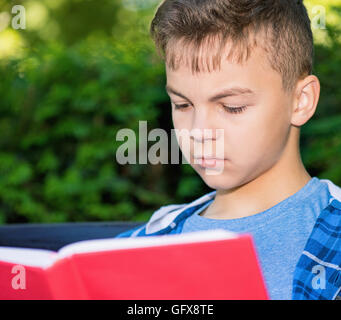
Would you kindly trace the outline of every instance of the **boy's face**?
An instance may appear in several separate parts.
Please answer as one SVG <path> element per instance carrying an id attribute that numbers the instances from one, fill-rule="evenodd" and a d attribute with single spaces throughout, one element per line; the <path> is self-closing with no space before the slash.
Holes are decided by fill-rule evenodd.
<path id="1" fill-rule="evenodd" d="M 265 52 L 259 48 L 255 48 L 246 63 L 242 65 L 222 59 L 221 68 L 211 72 L 203 71 L 197 74 L 192 74 L 190 68 L 182 64 L 177 71 L 172 71 L 166 64 L 167 84 L 167 91 L 170 97 L 172 105 L 172 118 L 175 129 L 185 129 L 193 133 L 188 147 L 184 145 L 178 140 L 181 149 L 186 159 L 198 173 L 209 187 L 216 189 L 229 189 L 251 181 L 272 167 L 279 159 L 288 141 L 291 125 L 291 117 L 293 96 L 283 91 L 281 75 L 271 68 L 267 60 Z M 226 158 L 216 162 L 216 168 L 202 167 L 194 157 L 208 154 L 211 149 L 213 157 Z M 247 89 L 253 93 L 242 93 L 234 92 L 230 95 L 213 100 L 209 99 L 235 87 Z M 223 107 L 238 108 L 240 112 L 230 112 Z M 211 129 L 212 136 L 207 135 L 202 129 Z M 175 109 L 175 105 L 186 105 L 180 109 Z M 215 129 L 223 129 L 223 134 L 219 131 Z M 220 174 L 211 174 L 216 170 Z M 196 134 L 192 129 L 199 129 Z M 173 90 L 182 95 L 176 95 Z"/>

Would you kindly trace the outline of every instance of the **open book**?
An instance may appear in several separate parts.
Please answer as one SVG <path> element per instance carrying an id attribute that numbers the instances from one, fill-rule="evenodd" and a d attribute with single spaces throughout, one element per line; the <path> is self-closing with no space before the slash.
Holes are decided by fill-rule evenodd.
<path id="1" fill-rule="evenodd" d="M 132 299 L 137 300 L 146 299 L 150 300 L 161 299 L 269 299 L 251 235 L 245 234 L 240 235 L 220 229 L 212 230 L 170 235 L 150 236 L 131 238 L 117 238 L 80 241 L 65 246 L 57 252 L 47 250 L 5 247 L 0 247 L 0 299 Z"/>

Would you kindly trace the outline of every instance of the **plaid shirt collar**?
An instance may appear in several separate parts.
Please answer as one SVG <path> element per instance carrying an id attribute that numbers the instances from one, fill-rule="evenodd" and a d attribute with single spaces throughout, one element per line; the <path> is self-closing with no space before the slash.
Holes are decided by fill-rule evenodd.
<path id="1" fill-rule="evenodd" d="M 294 274 L 292 299 L 296 300 L 315 299 L 330 300 L 339 298 L 341 294 L 341 189 L 328 179 L 320 179 L 321 182 L 327 183 L 331 197 L 328 205 L 320 214 L 317 219 L 300 258 L 296 266 Z M 183 222 L 199 208 L 215 197 L 216 190 L 203 196 L 188 204 L 175 204 L 162 206 L 159 210 L 155 211 L 147 223 L 124 233 L 118 237 L 131 237 L 181 233 Z"/>

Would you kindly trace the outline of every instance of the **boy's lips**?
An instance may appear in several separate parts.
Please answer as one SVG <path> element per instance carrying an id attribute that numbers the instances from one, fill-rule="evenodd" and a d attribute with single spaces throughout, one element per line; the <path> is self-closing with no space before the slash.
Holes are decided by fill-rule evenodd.
<path id="1" fill-rule="evenodd" d="M 197 155 L 199 156 L 194 156 L 193 155 L 194 159 L 199 160 L 227 160 L 227 158 L 223 157 L 206 156 L 202 155 L 204 156 Z"/>
<path id="2" fill-rule="evenodd" d="M 223 162 L 228 159 L 223 158 L 205 157 L 195 157 L 194 159 L 196 164 L 198 164 L 203 167 L 214 167 L 218 164 L 225 163 Z"/>

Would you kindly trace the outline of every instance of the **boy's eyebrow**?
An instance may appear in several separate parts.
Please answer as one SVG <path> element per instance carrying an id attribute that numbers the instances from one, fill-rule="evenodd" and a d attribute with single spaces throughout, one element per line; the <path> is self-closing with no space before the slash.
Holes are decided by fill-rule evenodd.
<path id="1" fill-rule="evenodd" d="M 213 102 L 219 99 L 230 96 L 242 95 L 247 94 L 251 95 L 255 94 L 255 92 L 248 88 L 236 87 L 231 87 L 233 88 L 229 88 L 225 89 L 221 92 L 213 96 L 207 101 L 212 102 Z M 168 93 L 171 93 L 178 96 L 190 101 L 188 98 L 168 85 L 167 84 L 165 88 Z"/>

